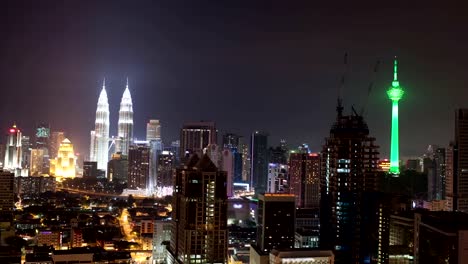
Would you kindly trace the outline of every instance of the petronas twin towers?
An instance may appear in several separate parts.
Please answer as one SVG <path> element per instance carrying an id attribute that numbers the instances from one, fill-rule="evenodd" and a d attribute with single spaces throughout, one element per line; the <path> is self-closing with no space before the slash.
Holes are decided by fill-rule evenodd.
<path id="1" fill-rule="evenodd" d="M 107 163 L 109 159 L 109 144 L 110 140 L 109 135 L 109 130 L 110 124 L 109 117 L 110 113 L 107 93 L 104 79 L 102 88 L 97 105 L 95 125 L 95 130 L 91 131 L 90 157 L 90 161 L 97 161 L 97 169 L 107 171 Z M 127 155 L 128 153 L 129 146 L 133 141 L 133 106 L 127 77 L 126 87 L 121 99 L 118 124 L 118 137 L 115 142 L 116 152 L 122 152 L 122 154 Z"/>

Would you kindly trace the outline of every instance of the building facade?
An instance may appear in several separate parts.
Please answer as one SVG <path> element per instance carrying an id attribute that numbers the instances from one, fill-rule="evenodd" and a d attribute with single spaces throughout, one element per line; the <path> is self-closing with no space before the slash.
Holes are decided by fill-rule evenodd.
<path id="1" fill-rule="evenodd" d="M 128 155 L 129 147 L 133 142 L 133 105 L 130 90 L 129 91 L 128 77 L 126 87 L 122 96 L 120 106 L 118 124 L 118 136 L 119 140 L 116 143 L 116 152 L 120 152 L 124 155 Z"/>
<path id="2" fill-rule="evenodd" d="M 251 187 L 255 188 L 255 193 L 259 194 L 261 193 L 265 193 L 267 189 L 268 165 L 268 134 L 256 131 L 251 135 L 250 156 L 250 164 L 251 174 L 250 172 L 251 180 Z"/>
<path id="3" fill-rule="evenodd" d="M 90 161 L 97 161 L 98 169 L 105 171 L 107 168 L 108 156 L 109 134 L 109 128 L 110 124 L 109 119 L 109 107 L 107 93 L 105 87 L 105 80 L 104 80 L 102 89 L 100 93 L 97 105 L 95 125 L 95 129 L 91 133 L 90 157 Z"/>
<path id="4" fill-rule="evenodd" d="M 180 157 L 182 160 L 186 159 L 189 155 L 194 153 L 201 154 L 206 147 L 211 144 L 217 144 L 217 132 L 215 122 L 207 121 L 196 122 L 186 123 L 181 130 L 180 143 Z"/>
<path id="5" fill-rule="evenodd" d="M 7 139 L 5 149 L 5 156 L 3 168 L 6 170 L 14 171 L 16 176 L 20 174 L 17 171 L 21 169 L 22 159 L 22 147 L 21 143 L 22 135 L 21 131 L 14 124 L 8 131 Z"/>
<path id="6" fill-rule="evenodd" d="M 128 158 L 128 177 L 127 184 L 129 189 L 147 189 L 150 180 L 149 177 L 150 148 L 146 145 L 141 144 L 137 145 L 130 146 Z"/>
<path id="7" fill-rule="evenodd" d="M 307 151 L 299 151 L 296 153 L 290 153 L 289 161 L 290 193 L 296 195 L 296 206 L 300 208 L 319 208 L 320 202 L 320 156 L 316 153 L 310 153 Z"/>
<path id="8" fill-rule="evenodd" d="M 351 115 L 347 116 L 342 115 L 341 103 L 339 100 L 337 119 L 330 130 L 330 135 L 326 139 L 321 156 L 321 169 L 320 244 L 322 248 L 330 248 L 334 250 L 336 258 L 336 263 L 364 263 L 373 259 L 378 259 L 379 263 L 386 263 L 388 259 L 388 247 L 385 243 L 388 230 L 388 218 L 384 200 L 377 192 L 378 160 L 378 147 L 375 143 L 375 138 L 370 136 L 368 127 L 363 118 L 354 111 Z"/>
<path id="9" fill-rule="evenodd" d="M 219 170 L 206 154 L 199 158 L 196 154 L 191 157 L 183 168 L 177 169 L 174 188 L 172 222 L 172 231 L 168 257 L 168 263 L 227 263 L 228 259 L 227 254 L 228 231 L 227 222 L 227 205 L 226 172 Z"/>

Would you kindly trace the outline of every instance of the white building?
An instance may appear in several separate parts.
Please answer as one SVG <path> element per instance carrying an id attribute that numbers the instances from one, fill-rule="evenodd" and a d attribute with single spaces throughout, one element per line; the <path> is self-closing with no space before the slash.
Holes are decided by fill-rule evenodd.
<path id="1" fill-rule="evenodd" d="M 108 154 L 109 136 L 109 127 L 110 123 L 109 118 L 109 107 L 107 93 L 105 87 L 105 79 L 103 85 L 98 101 L 96 113 L 95 130 L 91 132 L 90 157 L 90 161 L 97 161 L 97 168 L 100 170 L 107 171 Z"/>
<path id="2" fill-rule="evenodd" d="M 133 107 L 131 95 L 129 90 L 128 77 L 126 87 L 122 96 L 120 105 L 118 125 L 118 136 L 119 140 L 116 146 L 116 152 L 122 152 L 122 154 L 127 155 L 128 153 L 129 147 L 133 142 Z"/>

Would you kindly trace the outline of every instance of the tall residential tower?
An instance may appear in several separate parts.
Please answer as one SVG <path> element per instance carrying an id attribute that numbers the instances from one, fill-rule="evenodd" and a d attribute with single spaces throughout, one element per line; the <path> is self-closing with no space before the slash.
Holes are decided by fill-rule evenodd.
<path id="1" fill-rule="evenodd" d="M 127 79 L 126 88 L 123 94 L 120 105 L 118 125 L 118 136 L 120 140 L 117 146 L 117 152 L 122 152 L 123 156 L 128 154 L 129 145 L 131 145 L 133 141 L 133 107 L 131 95 L 129 90 L 128 77 Z"/>
<path id="2" fill-rule="evenodd" d="M 398 104 L 399 100 L 403 97 L 404 93 L 402 87 L 400 87 L 397 74 L 397 65 L 398 63 L 395 57 L 394 64 L 394 79 L 391 87 L 387 90 L 387 94 L 390 100 L 392 100 L 392 118 L 391 139 L 390 162 L 390 166 L 389 173 L 395 175 L 399 175 L 400 172 L 399 167 L 399 140 L 398 117 Z"/>
<path id="3" fill-rule="evenodd" d="M 102 89 L 98 101 L 96 113 L 95 130 L 91 131 L 90 159 L 97 162 L 97 168 L 101 170 L 106 171 L 107 167 L 108 157 L 109 128 L 109 107 L 107 93 L 105 87 L 105 78 L 104 80 Z"/>

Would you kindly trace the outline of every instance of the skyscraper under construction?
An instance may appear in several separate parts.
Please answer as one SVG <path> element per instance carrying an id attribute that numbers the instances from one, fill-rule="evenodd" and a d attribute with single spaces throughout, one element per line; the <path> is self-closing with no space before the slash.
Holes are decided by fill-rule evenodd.
<path id="1" fill-rule="evenodd" d="M 378 168 L 377 163 L 379 154 L 375 139 L 369 135 L 369 129 L 362 116 L 353 111 L 351 115 L 342 115 L 343 109 L 339 98 L 337 110 L 337 118 L 330 130 L 330 134 L 323 147 L 321 162 L 321 215 L 320 246 L 326 248 L 332 248 L 336 255 L 336 263 L 375 263 L 370 261 L 377 259 L 384 261 L 377 263 L 386 263 L 384 259 L 388 260 L 385 237 L 388 232 L 386 217 L 382 214 L 386 212 L 380 195 L 377 191 L 377 184 Z"/>

